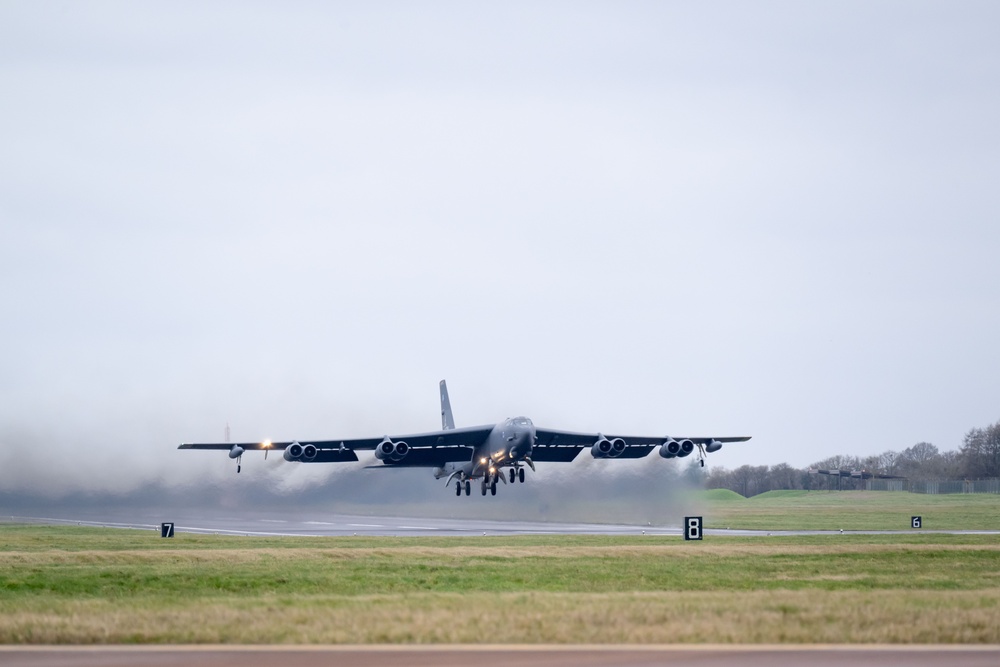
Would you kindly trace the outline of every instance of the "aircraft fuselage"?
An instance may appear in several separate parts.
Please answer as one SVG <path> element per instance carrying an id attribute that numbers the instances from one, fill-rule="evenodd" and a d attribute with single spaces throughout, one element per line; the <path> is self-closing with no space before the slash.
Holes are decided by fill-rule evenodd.
<path id="1" fill-rule="evenodd" d="M 484 478 L 497 478 L 500 467 L 517 467 L 530 458 L 536 439 L 535 425 L 526 417 L 521 416 L 507 419 L 495 425 L 483 442 L 475 447 L 471 460 L 466 463 L 453 462 L 436 469 L 434 476 L 438 478 L 447 477 L 451 479 L 457 476 L 461 480 Z"/>
<path id="2" fill-rule="evenodd" d="M 535 440 L 535 428 L 531 420 L 522 416 L 507 419 L 495 426 L 484 443 L 477 447 L 473 456 L 473 461 L 476 465 L 473 476 L 478 477 L 488 468 L 496 468 L 512 465 L 530 456 Z"/>

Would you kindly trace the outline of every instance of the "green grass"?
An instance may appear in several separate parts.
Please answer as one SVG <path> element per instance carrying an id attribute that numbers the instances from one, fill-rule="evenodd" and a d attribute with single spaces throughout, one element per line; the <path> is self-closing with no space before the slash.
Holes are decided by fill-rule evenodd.
<path id="1" fill-rule="evenodd" d="M 547 536 L 404 538 L 257 538 L 186 534 L 165 540 L 152 531 L 0 524 L 0 643 L 255 642 L 479 642 L 497 638 L 483 628 L 504 627 L 504 640 L 527 642 L 957 642 L 1000 642 L 1000 540 L 997 536 L 910 534 L 899 536 L 830 535 L 805 537 L 713 538 L 690 544 L 676 537 Z"/>
<path id="2" fill-rule="evenodd" d="M 904 492 L 818 491 L 773 491 L 747 498 L 725 490 L 706 491 L 702 501 L 706 525 L 710 528 L 730 528 L 772 530 L 909 530 L 911 516 L 922 516 L 924 530 L 1000 530 L 1000 494 L 973 494 L 929 495 Z"/>

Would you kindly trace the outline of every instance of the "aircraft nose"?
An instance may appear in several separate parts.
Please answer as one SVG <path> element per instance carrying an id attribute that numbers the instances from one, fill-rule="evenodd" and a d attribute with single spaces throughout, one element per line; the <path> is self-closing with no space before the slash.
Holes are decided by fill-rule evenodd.
<path id="1" fill-rule="evenodd" d="M 531 453 L 532 447 L 532 435 L 528 430 L 519 432 L 510 450 L 512 457 L 516 458 L 520 458 Z"/>

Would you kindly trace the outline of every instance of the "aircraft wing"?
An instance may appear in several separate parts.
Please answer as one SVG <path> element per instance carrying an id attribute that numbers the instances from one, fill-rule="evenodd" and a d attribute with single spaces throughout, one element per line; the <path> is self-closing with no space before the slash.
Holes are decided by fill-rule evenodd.
<path id="1" fill-rule="evenodd" d="M 640 458 L 645 457 L 657 447 L 672 439 L 678 441 L 689 440 L 696 445 L 706 445 L 714 441 L 720 443 L 742 442 L 749 440 L 750 436 L 704 437 L 657 436 L 636 436 L 573 432 L 541 428 L 536 428 L 536 441 L 532 451 L 532 460 L 537 461 L 566 462 L 572 461 L 581 450 L 592 447 L 601 437 L 611 440 L 621 439 L 625 444 L 625 450 L 615 458 L 621 459 Z"/>
<path id="2" fill-rule="evenodd" d="M 471 458 L 474 447 L 484 441 L 493 429 L 493 425 L 444 430 L 420 434 L 396 435 L 366 438 L 324 440 L 300 440 L 273 442 L 268 440 L 256 442 L 200 443 L 183 443 L 177 449 L 230 450 L 235 446 L 247 451 L 285 450 L 294 444 L 303 446 L 312 445 L 318 450 L 314 458 L 302 462 L 342 462 L 358 460 L 355 450 L 373 450 L 387 438 L 395 443 L 406 442 L 412 450 L 400 461 L 384 460 L 387 465 L 436 467 L 451 461 L 467 461 Z"/>

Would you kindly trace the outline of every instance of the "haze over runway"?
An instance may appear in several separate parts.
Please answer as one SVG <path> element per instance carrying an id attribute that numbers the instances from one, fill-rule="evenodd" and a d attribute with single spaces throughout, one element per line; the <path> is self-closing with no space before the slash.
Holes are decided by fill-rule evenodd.
<path id="1" fill-rule="evenodd" d="M 446 488 L 405 471 L 381 480 L 348 466 L 290 466 L 277 457 L 247 461 L 237 478 L 230 460 L 177 453 L 177 443 L 221 439 L 228 423 L 234 440 L 355 437 L 437 428 L 437 381 L 448 378 L 457 426 L 485 424 L 523 413 L 540 425 L 592 432 L 753 435 L 751 443 L 724 447 L 710 465 L 808 464 L 844 451 L 863 456 L 928 440 L 944 451 L 957 448 L 968 429 L 996 422 L 1000 316 L 1000 188 L 1000 6 L 988 2 L 536 3 L 201 3 L 11 2 L 0 4 L 0 285 L 0 507 L 38 501 L 143 505 L 209 488 L 226 502 L 327 489 L 326 507 L 390 496 L 402 504 L 440 492 L 440 515 L 456 507 Z M 532 511 L 548 511 L 607 481 L 616 488 L 670 483 L 686 462 L 656 460 L 615 472 L 593 461 L 538 473 Z"/>

